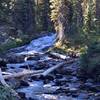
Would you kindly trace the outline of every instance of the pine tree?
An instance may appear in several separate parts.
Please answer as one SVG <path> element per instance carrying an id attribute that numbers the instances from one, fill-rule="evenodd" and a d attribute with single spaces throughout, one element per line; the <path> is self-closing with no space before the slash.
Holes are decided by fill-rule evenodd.
<path id="1" fill-rule="evenodd" d="M 55 29 L 58 34 L 57 38 L 60 43 L 64 43 L 62 42 L 66 41 L 67 38 L 66 38 L 69 33 L 70 35 L 71 28 L 72 18 L 73 14 L 72 5 L 70 1 L 66 0 L 53 0 L 49 1 L 51 2 L 51 10 L 52 8 L 51 15 L 51 19 L 54 23 Z"/>
<path id="2" fill-rule="evenodd" d="M 14 25 L 17 29 L 22 31 L 23 33 L 32 34 L 35 30 L 35 13 L 33 8 L 34 4 L 35 3 L 31 0 L 17 0 L 14 7 L 13 11 L 13 15 Z"/>
<path id="3" fill-rule="evenodd" d="M 43 31 L 48 31 L 49 30 L 49 26 L 51 26 L 50 15 L 49 17 L 50 13 L 50 5 L 49 0 L 36 0 L 35 4 L 36 4 L 35 8 L 36 12 L 35 10 L 36 17 L 37 27 L 38 30 Z"/>

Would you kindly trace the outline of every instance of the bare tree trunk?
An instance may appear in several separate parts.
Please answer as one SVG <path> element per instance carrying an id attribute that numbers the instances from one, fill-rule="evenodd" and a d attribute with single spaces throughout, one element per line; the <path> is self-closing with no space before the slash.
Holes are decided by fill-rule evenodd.
<path id="1" fill-rule="evenodd" d="M 96 17 L 100 22 L 100 0 L 96 0 Z"/>
<path id="2" fill-rule="evenodd" d="M 67 0 L 61 0 L 60 3 L 59 9 L 59 13 L 57 21 L 58 25 L 58 38 L 57 36 L 59 42 L 60 41 L 62 43 L 66 42 L 68 34 L 70 34 L 71 30 L 72 14 L 72 10 L 71 6 L 73 6 L 70 4 L 72 3 Z"/>

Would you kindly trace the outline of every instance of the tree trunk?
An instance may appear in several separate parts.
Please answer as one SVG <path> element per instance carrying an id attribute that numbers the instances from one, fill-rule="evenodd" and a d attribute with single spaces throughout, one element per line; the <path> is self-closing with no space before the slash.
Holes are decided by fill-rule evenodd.
<path id="1" fill-rule="evenodd" d="M 72 11 L 72 7 L 71 2 L 70 2 L 67 0 L 61 0 L 60 2 L 59 13 L 57 21 L 58 23 L 58 37 L 57 35 L 58 41 L 60 41 L 62 43 L 66 42 L 67 38 L 67 36 L 71 33 L 71 29 L 72 17 L 73 16 Z"/>

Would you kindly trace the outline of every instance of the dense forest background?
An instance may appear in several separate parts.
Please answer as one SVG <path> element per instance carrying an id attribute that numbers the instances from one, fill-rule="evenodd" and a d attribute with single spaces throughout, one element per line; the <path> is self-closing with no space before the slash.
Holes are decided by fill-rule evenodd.
<path id="1" fill-rule="evenodd" d="M 1 0 L 0 3 L 0 22 L 1 26 L 5 26 L 4 27 L 7 32 L 7 36 L 8 35 L 15 38 L 15 42 L 19 43 L 17 44 L 23 43 L 28 41 L 22 41 L 26 39 L 22 39 L 24 38 L 28 38 L 31 36 L 27 37 L 27 35 L 37 36 L 39 33 L 48 32 L 57 32 L 57 40 L 59 40 L 61 42 L 65 42 L 65 41 L 77 44 L 83 44 L 88 42 L 88 44 L 90 40 L 95 38 L 98 37 L 100 30 L 100 12 L 99 14 L 100 6 L 100 1 L 98 0 L 54 0 L 6 0 Z M 0 36 L 2 33 L 3 29 L 1 28 Z M 1 40 L 5 40 L 3 37 Z"/>

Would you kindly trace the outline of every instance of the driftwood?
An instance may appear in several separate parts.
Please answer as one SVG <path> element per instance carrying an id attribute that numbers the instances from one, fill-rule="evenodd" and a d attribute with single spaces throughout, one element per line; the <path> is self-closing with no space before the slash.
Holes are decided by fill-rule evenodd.
<path id="1" fill-rule="evenodd" d="M 24 66 L 35 65 L 33 64 L 41 63 L 41 62 L 50 60 L 51 58 L 47 59 L 41 60 L 36 61 L 34 60 L 29 60 L 22 63 L 11 64 L 7 64 L 7 66 L 8 68 L 13 67 L 18 68 Z"/>
<path id="2" fill-rule="evenodd" d="M 48 54 L 52 57 L 65 60 L 69 60 L 71 58 L 68 56 L 57 53 L 51 52 Z"/>
<path id="3" fill-rule="evenodd" d="M 42 73 L 42 77 L 43 75 L 44 77 L 48 75 L 48 74 L 52 72 L 56 69 L 60 67 L 65 64 L 65 62 L 61 62 L 63 63 L 60 63 L 52 67 L 51 67 Z"/>
<path id="4" fill-rule="evenodd" d="M 0 67 L 0 80 L 1 84 L 8 87 L 8 85 L 5 81 L 2 75 L 2 72 Z"/>
<path id="5" fill-rule="evenodd" d="M 8 68 L 13 67 L 18 68 L 22 66 L 34 65 L 36 62 L 34 61 L 25 61 L 27 62 L 13 64 L 7 64 L 7 66 Z"/>
<path id="6" fill-rule="evenodd" d="M 41 72 L 42 74 L 44 70 L 39 70 L 35 71 L 29 70 L 25 70 L 22 72 L 16 73 L 9 75 L 3 75 L 4 79 L 17 78 L 22 77 L 28 75 L 40 75 Z"/>
<path id="7" fill-rule="evenodd" d="M 20 53 L 16 53 L 15 55 L 16 57 L 25 56 L 27 57 L 28 56 L 40 55 L 44 55 L 46 53 L 44 52 L 40 52 L 34 51 L 29 53 L 29 51 L 27 51 Z"/>
<path id="8" fill-rule="evenodd" d="M 13 96 L 17 97 L 17 100 L 21 100 L 19 96 L 18 97 L 18 93 L 9 86 L 5 81 L 2 74 L 1 67 L 0 70 L 0 81 L 2 85 L 10 89 L 12 94 L 13 94 Z"/>
<path id="9" fill-rule="evenodd" d="M 41 75 L 45 77 L 46 76 L 50 73 L 59 68 L 63 66 L 61 65 L 68 64 L 75 62 L 77 59 L 71 59 L 68 61 L 62 62 L 54 66 L 49 68 L 41 74 Z"/>
<path id="10" fill-rule="evenodd" d="M 11 75 L 11 73 L 7 72 L 2 72 L 2 75 Z"/>
<path id="11" fill-rule="evenodd" d="M 72 59 L 71 57 L 69 60 L 67 60 L 52 67 L 51 67 L 45 71 L 43 70 L 32 71 L 32 70 L 25 70 L 22 72 L 11 74 L 9 72 L 8 75 L 4 75 L 4 79 L 8 79 L 14 77 L 14 78 L 22 77 L 26 75 L 40 75 L 42 73 L 43 76 L 45 76 L 52 72 L 56 69 L 62 66 L 62 65 L 64 65 L 64 64 L 69 64 L 72 63 L 78 59 Z M 8 66 L 10 67 L 15 66 L 18 67 L 18 66 L 25 66 L 25 64 L 27 64 L 28 67 L 28 64 L 30 64 L 30 63 L 23 63 L 23 64 L 9 64 Z M 38 63 L 38 62 L 42 62 L 42 60 L 41 60 L 37 62 Z M 32 63 L 31 63 L 32 64 Z M 35 64 L 35 63 L 34 63 Z M 3 73 L 4 73 L 4 72 Z"/>

